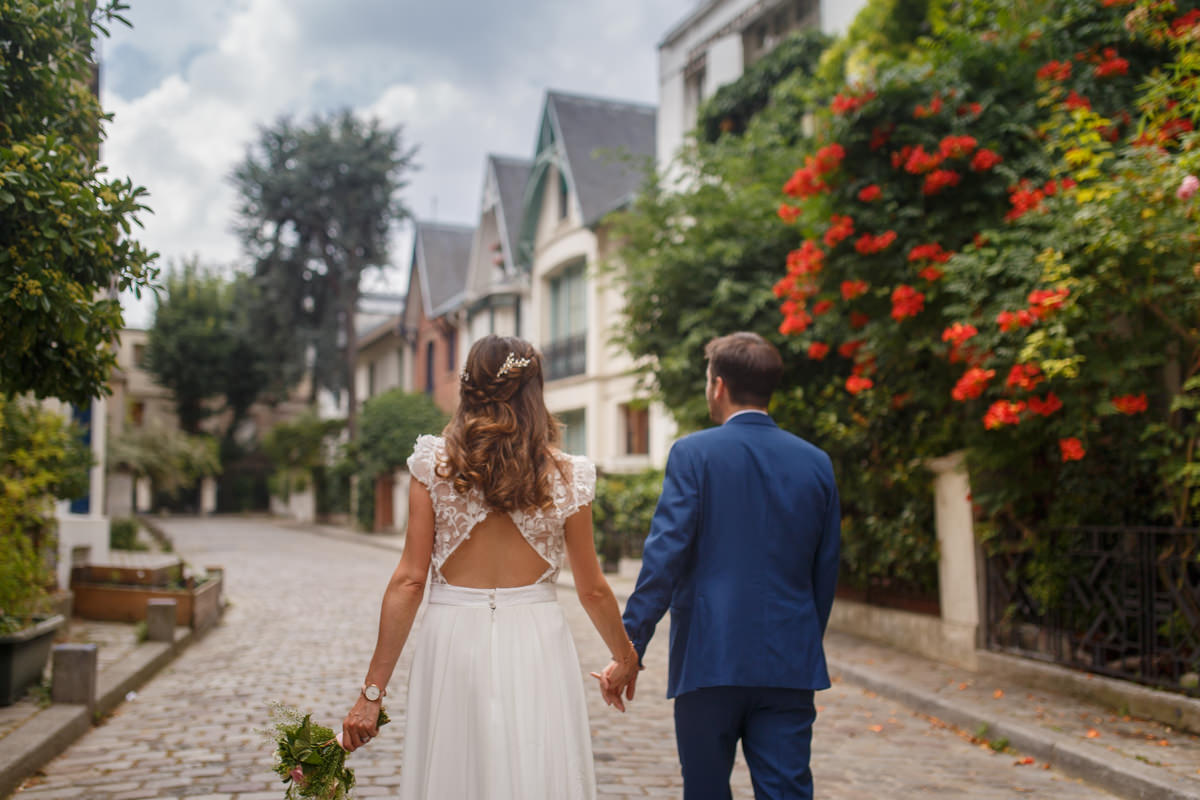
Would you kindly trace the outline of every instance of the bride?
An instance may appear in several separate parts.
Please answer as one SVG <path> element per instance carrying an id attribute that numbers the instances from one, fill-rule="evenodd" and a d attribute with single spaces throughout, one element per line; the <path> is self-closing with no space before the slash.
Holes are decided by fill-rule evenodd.
<path id="1" fill-rule="evenodd" d="M 637 656 L 624 630 L 616 600 L 600 568 L 593 544 L 591 511 L 596 469 L 586 458 L 559 452 L 557 424 L 544 405 L 542 359 L 536 349 L 522 339 L 487 336 L 474 343 L 461 376 L 459 408 L 441 436 L 420 436 L 408 461 L 411 476 L 409 521 L 403 555 L 384 592 L 377 643 L 359 696 L 343 723 L 343 744 L 352 752 L 376 735 L 375 723 L 386 687 L 412 626 L 429 576 L 429 601 L 418 632 L 409 681 L 401 796 L 405 798 L 592 799 L 596 793 L 589 729 L 578 658 L 564 614 L 557 603 L 555 583 L 565 556 L 569 561 L 580 601 L 621 671 L 610 680 L 622 686 L 637 670 Z"/>

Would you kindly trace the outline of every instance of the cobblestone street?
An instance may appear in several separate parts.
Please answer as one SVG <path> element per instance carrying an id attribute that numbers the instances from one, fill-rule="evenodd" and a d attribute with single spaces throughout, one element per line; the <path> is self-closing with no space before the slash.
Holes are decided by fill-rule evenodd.
<path id="1" fill-rule="evenodd" d="M 197 566 L 224 565 L 230 606 L 221 625 L 189 649 L 131 699 L 28 782 L 17 796 L 25 800 L 65 798 L 124 800 L 185 797 L 236 800 L 282 798 L 283 788 L 271 770 L 271 746 L 261 730 L 267 723 L 267 701 L 276 700 L 312 711 L 316 720 L 336 728 L 355 697 L 375 640 L 379 598 L 397 555 L 385 550 L 247 519 L 164 521 L 181 555 Z M 936 797 L 982 799 L 1023 797 L 1080 800 L 1113 796 L 1039 764 L 1021 765 L 1022 754 L 996 753 L 941 724 L 840 680 L 831 691 L 819 693 L 814 762 L 818 797 L 827 800 Z M 670 703 L 665 700 L 666 627 L 651 645 L 636 699 L 626 716 L 607 709 L 586 677 L 601 798 L 680 796 Z M 389 710 L 396 721 L 373 743 L 352 756 L 361 797 L 395 797 L 402 751 L 404 691 L 410 654 L 406 651 L 392 680 Z M 607 662 L 605 649 L 570 590 L 563 588 L 559 597 L 569 616 L 581 656 L 581 679 Z M 752 798 L 748 773 L 740 759 L 735 774 L 735 798 Z"/>

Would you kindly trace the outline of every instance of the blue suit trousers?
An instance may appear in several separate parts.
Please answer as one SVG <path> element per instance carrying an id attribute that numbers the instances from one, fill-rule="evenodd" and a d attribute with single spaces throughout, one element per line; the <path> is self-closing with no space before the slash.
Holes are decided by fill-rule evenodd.
<path id="1" fill-rule="evenodd" d="M 739 738 L 752 778 L 756 800 L 812 800 L 813 787 L 810 759 L 812 727 L 815 719 L 814 692 L 809 690 L 730 686 L 697 689 L 676 697 L 674 710 L 677 745 L 682 768 L 685 800 L 731 800 L 730 778 Z"/>

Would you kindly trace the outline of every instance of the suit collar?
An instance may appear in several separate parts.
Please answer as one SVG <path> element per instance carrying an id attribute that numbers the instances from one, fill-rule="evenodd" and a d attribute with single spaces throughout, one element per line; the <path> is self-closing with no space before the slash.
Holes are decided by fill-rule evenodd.
<path id="1" fill-rule="evenodd" d="M 765 413 L 739 413 L 732 416 L 725 421 L 724 425 L 752 425 L 777 427 L 777 425 L 771 417 Z"/>

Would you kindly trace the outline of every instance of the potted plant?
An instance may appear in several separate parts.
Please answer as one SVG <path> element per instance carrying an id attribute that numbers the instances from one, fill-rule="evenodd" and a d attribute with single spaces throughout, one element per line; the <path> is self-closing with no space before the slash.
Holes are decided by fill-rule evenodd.
<path id="1" fill-rule="evenodd" d="M 55 632 L 64 624 L 63 616 L 48 613 L 49 590 L 54 588 L 54 575 L 46 555 L 55 551 L 53 505 L 56 497 L 74 497 L 84 492 L 91 456 L 74 427 L 61 416 L 38 405 L 0 396 L 0 705 L 9 705 L 21 697 L 27 687 L 41 679 Z"/>

